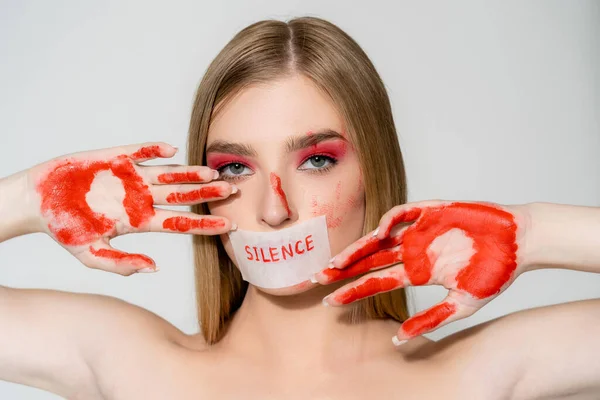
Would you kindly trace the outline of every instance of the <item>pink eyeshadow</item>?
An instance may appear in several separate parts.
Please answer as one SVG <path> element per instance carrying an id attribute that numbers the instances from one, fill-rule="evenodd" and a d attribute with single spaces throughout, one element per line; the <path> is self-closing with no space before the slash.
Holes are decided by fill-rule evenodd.
<path id="1" fill-rule="evenodd" d="M 207 166 L 215 170 L 225 165 L 232 163 L 240 163 L 254 169 L 253 164 L 247 159 L 243 157 L 235 155 L 222 153 L 208 153 L 207 156 Z"/>
<path id="2" fill-rule="evenodd" d="M 308 148 L 302 150 L 298 152 L 299 163 L 303 162 L 307 158 L 316 154 L 321 154 L 332 157 L 339 160 L 339 159 L 343 158 L 347 151 L 347 145 L 345 141 L 339 140 L 332 140 L 330 141 L 322 142 Z"/>

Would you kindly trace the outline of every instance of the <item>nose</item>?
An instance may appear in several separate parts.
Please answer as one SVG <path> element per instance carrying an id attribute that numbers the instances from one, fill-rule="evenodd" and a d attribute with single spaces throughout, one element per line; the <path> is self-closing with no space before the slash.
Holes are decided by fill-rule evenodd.
<path id="1" fill-rule="evenodd" d="M 293 214 L 289 200 L 279 175 L 271 171 L 269 178 L 268 186 L 265 187 L 265 194 L 263 200 L 261 217 L 264 222 L 271 226 L 278 226 L 282 224 L 286 221 L 292 219 Z"/>

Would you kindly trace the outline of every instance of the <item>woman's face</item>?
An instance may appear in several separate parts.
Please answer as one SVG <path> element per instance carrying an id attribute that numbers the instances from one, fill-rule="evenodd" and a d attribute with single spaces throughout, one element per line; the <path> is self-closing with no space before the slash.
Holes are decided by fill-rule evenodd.
<path id="1" fill-rule="evenodd" d="M 326 216 L 331 252 L 333 256 L 361 236 L 365 211 L 363 182 L 357 155 L 347 139 L 344 123 L 328 97 L 319 91 L 310 80 L 302 76 L 295 76 L 244 89 L 223 108 L 211 124 L 206 147 L 208 166 L 219 171 L 222 179 L 238 187 L 240 192 L 225 200 L 208 203 L 211 214 L 225 217 L 238 224 L 240 229 L 266 232 L 286 228 L 320 215 Z M 273 294 L 292 294 L 302 292 L 312 287 L 309 281 L 289 288 L 261 290 Z M 224 246 L 230 258 L 235 262 L 233 250 L 227 235 L 220 235 Z"/>

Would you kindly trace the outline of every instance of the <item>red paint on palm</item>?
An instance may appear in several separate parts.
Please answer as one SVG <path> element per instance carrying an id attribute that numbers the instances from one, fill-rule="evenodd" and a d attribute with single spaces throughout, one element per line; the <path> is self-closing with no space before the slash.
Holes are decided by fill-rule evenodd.
<path id="1" fill-rule="evenodd" d="M 431 281 L 436 254 L 432 254 L 428 248 L 436 238 L 443 235 L 451 229 L 460 229 L 464 234 L 472 239 L 475 252 L 467 264 L 456 273 L 456 290 L 461 290 L 478 299 L 484 299 L 498 294 L 506 283 L 512 278 L 517 266 L 517 246 L 516 239 L 517 225 L 512 214 L 499 208 L 484 204 L 452 203 L 436 207 L 414 208 L 398 215 L 394 219 L 394 223 L 409 222 L 418 218 L 418 221 L 406 228 L 402 235 L 401 258 L 404 264 L 404 271 L 411 285 L 426 285 Z M 445 302 L 408 320 L 403 327 L 408 337 L 416 336 L 435 328 L 455 314 L 457 305 Z M 399 281 L 394 278 L 372 278 L 337 295 L 336 300 L 345 304 L 389 289 L 394 279 L 400 288 Z M 370 255 L 381 251 L 381 242 L 372 238 L 354 252 L 344 264 L 352 268 L 352 264 Z M 371 279 L 389 279 L 385 281 L 375 281 Z"/>
<path id="2" fill-rule="evenodd" d="M 90 245 L 89 249 L 92 254 L 98 257 L 104 258 L 112 260 L 116 262 L 127 262 L 131 264 L 138 265 L 141 267 L 145 267 L 149 264 L 151 265 L 155 265 L 152 259 L 144 255 L 138 254 L 130 254 L 120 251 L 112 249 L 95 249 Z"/>
<path id="3" fill-rule="evenodd" d="M 168 203 L 187 203 L 204 200 L 219 198 L 223 196 L 219 187 L 202 187 L 202 188 L 188 192 L 184 193 L 175 192 L 168 195 L 166 199 Z"/>
<path id="4" fill-rule="evenodd" d="M 286 196 L 281 186 L 281 178 L 274 173 L 270 173 L 270 182 L 273 189 L 280 199 L 287 213 L 288 217 L 292 214 L 291 213 Z"/>
<path id="5" fill-rule="evenodd" d="M 179 232 L 186 232 L 193 229 L 212 229 L 223 228 L 226 224 L 221 220 L 216 220 L 205 218 L 195 219 L 184 217 L 173 217 L 163 220 L 163 228 Z"/>
<path id="6" fill-rule="evenodd" d="M 407 337 L 415 337 L 427 332 L 437 327 L 450 317 L 456 313 L 457 309 L 457 305 L 448 302 L 444 302 L 429 309 L 410 318 L 403 323 L 401 327 L 402 331 L 405 333 Z"/>
<path id="7" fill-rule="evenodd" d="M 408 222 L 420 217 L 419 221 L 408 227 L 402 235 L 402 258 L 407 275 L 413 285 L 423 285 L 428 283 L 432 277 L 433 261 L 428 254 L 428 248 L 436 238 L 455 228 L 460 229 L 473 240 L 475 251 L 467 266 L 463 267 L 456 275 L 457 287 L 480 299 L 499 293 L 503 285 L 509 281 L 516 268 L 516 252 L 518 247 L 516 243 L 516 225 L 513 215 L 503 210 L 488 205 L 464 203 L 452 203 L 438 207 L 414 208 L 400 214 L 394 218 L 394 223 Z M 367 256 L 388 247 L 384 242 L 371 237 L 366 243 L 349 256 L 343 265 L 350 265 Z"/>
<path id="8" fill-rule="evenodd" d="M 132 163 L 125 157 L 119 157 L 111 162 L 111 169 L 114 175 L 121 179 L 125 192 L 125 197 L 123 201 L 123 205 L 129 217 L 130 225 L 136 228 L 149 221 L 151 217 L 155 215 L 155 211 L 153 207 L 153 198 L 149 189 L 140 175 L 138 175 Z"/>
<path id="9" fill-rule="evenodd" d="M 204 182 L 203 178 L 201 177 L 199 172 L 191 171 L 187 172 L 165 173 L 158 175 L 157 179 L 161 183 L 167 184 L 180 183 L 200 182 Z"/>
<path id="10" fill-rule="evenodd" d="M 465 291 L 478 299 L 482 299 L 499 293 L 503 285 L 509 281 L 517 266 L 516 259 L 516 234 L 517 226 L 512 214 L 503 210 L 483 204 L 453 203 L 448 205 L 427 208 L 418 212 L 421 216 L 420 220 L 406 229 L 403 241 L 403 258 L 406 272 L 413 285 L 424 285 L 431 279 L 433 264 L 426 252 L 433 240 L 454 228 L 460 229 L 473 240 L 475 253 L 469 261 L 468 265 L 459 270 L 456 276 L 457 288 Z"/>
<path id="11" fill-rule="evenodd" d="M 96 174 L 101 171 L 109 170 L 122 180 L 125 191 L 125 198 L 123 204 L 128 215 L 132 226 L 138 227 L 147 222 L 154 214 L 152 197 L 148 188 L 125 156 L 121 156 L 109 161 L 71 161 L 67 160 L 60 162 L 42 179 L 37 183 L 37 190 L 41 197 L 41 212 L 48 222 L 48 228 L 63 245 L 79 245 L 89 243 L 114 230 L 116 221 L 107 217 L 103 214 L 92 210 L 86 200 L 86 196 L 90 189 Z"/>

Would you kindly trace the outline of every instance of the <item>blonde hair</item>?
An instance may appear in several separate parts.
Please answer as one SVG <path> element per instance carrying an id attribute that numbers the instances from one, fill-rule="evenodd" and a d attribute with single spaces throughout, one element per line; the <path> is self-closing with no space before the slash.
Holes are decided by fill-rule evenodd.
<path id="1" fill-rule="evenodd" d="M 250 85 L 268 82 L 278 78 L 300 74 L 308 78 L 329 96 L 345 122 L 348 136 L 357 153 L 361 167 L 365 191 L 365 215 L 363 235 L 372 230 L 378 225 L 380 217 L 393 206 L 406 203 L 406 180 L 403 160 L 397 137 L 390 104 L 383 82 L 368 57 L 356 42 L 337 26 L 320 18 L 302 17 L 285 22 L 274 20 L 260 21 L 244 28 L 226 45 L 209 66 L 198 88 L 192 112 L 188 142 L 188 164 L 193 165 L 206 165 L 205 150 L 210 123 L 223 105 L 237 93 Z M 218 237 L 195 235 L 193 239 L 197 304 L 200 327 L 206 343 L 213 344 L 219 341 L 227 323 L 243 301 L 248 285 L 228 256 Z M 357 302 L 352 310 L 353 320 L 364 318 L 390 318 L 402 322 L 409 317 L 405 289 L 380 294 Z M 206 204 L 192 206 L 192 211 L 201 214 L 209 214 Z"/>

